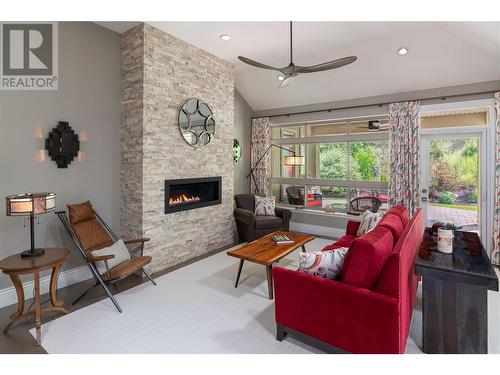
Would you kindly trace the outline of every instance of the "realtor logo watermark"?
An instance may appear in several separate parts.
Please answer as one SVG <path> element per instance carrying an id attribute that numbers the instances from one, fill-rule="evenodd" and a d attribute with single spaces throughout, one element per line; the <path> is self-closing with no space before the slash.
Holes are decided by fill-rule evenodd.
<path id="1" fill-rule="evenodd" d="M 1 23 L 0 47 L 0 90 L 58 90 L 58 23 L 41 22 L 39 23 Z"/>

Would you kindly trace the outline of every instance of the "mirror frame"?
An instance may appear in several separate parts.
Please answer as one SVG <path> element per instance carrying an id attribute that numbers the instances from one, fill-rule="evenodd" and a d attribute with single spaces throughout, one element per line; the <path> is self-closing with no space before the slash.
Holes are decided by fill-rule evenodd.
<path id="1" fill-rule="evenodd" d="M 205 102 L 197 98 L 190 98 L 184 102 L 179 111 L 178 116 L 178 127 L 182 137 L 190 146 L 197 148 L 205 147 L 210 143 L 215 135 L 216 121 L 212 110 L 209 105 Z M 196 132 L 193 130 L 191 130 L 191 116 L 198 115 L 204 119 L 204 130 L 200 132 Z M 181 115 L 184 113 L 188 120 L 188 128 L 181 127 Z M 187 107 L 192 101 L 196 101 L 196 110 L 192 113 L 187 111 Z M 204 116 L 199 109 L 203 103 L 210 112 L 210 115 Z M 196 143 L 191 143 L 186 136 L 189 133 L 193 134 L 196 138 Z M 202 136 L 207 136 L 207 134 L 209 138 L 208 142 L 204 144 L 200 144 L 199 141 Z M 211 118 L 213 122 L 213 131 L 209 131 L 207 128 L 207 123 Z"/>

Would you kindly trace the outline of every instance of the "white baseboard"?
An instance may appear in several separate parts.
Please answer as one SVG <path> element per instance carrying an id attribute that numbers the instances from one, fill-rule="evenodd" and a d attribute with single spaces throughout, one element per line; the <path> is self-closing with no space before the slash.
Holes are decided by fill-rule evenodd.
<path id="1" fill-rule="evenodd" d="M 290 222 L 290 230 L 293 231 L 301 232 L 316 235 L 338 238 L 342 237 L 345 233 L 345 229 L 332 227 L 321 226 L 303 223 L 294 222 Z"/>
<path id="2" fill-rule="evenodd" d="M 87 265 L 60 272 L 58 280 L 58 289 L 86 280 L 92 277 L 91 273 Z M 0 308 L 16 303 L 17 303 L 17 294 L 14 286 L 0 290 Z M 30 299 L 33 295 L 34 285 L 34 281 L 32 280 L 23 283 L 25 299 Z M 49 291 L 50 275 L 48 275 L 40 278 L 40 284 L 41 294 L 47 293 Z"/>

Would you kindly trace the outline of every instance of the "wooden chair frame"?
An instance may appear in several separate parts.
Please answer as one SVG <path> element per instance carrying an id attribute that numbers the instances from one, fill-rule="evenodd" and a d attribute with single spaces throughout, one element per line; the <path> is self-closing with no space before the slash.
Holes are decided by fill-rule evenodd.
<path id="1" fill-rule="evenodd" d="M 79 240 L 71 226 L 65 211 L 57 211 L 55 213 L 58 217 L 86 262 L 96 283 L 81 294 L 71 305 L 74 305 L 79 301 L 92 289 L 97 286 L 101 285 L 119 312 L 121 313 L 122 309 L 107 286 L 112 285 L 119 281 L 131 275 L 129 274 L 125 275 L 119 278 L 108 280 L 103 280 L 96 268 L 94 262 L 97 260 L 104 260 L 106 269 L 109 271 L 107 260 L 114 256 L 106 256 L 89 258 L 86 254 Z M 97 213 L 94 211 L 96 217 L 115 242 L 119 240 L 119 238 Z M 141 244 L 140 251 L 140 255 L 143 256 L 144 244 L 150 239 L 144 238 L 139 239 L 129 240 L 124 241 L 125 244 L 139 243 Z M 142 267 L 136 271 L 140 271 L 155 285 L 157 285 L 151 276 Z M 134 257 L 131 253 L 132 259 Z"/>

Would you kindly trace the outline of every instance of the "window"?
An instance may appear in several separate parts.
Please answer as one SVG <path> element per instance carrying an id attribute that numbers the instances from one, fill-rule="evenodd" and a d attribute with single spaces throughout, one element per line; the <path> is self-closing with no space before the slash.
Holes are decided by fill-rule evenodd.
<path id="1" fill-rule="evenodd" d="M 347 208 L 348 200 L 347 187 L 323 186 L 308 186 L 308 194 L 307 198 L 306 207 L 310 208 L 319 209 L 327 207 L 331 207 L 336 210 L 346 210 Z"/>
<path id="2" fill-rule="evenodd" d="M 363 120 L 342 121 L 337 123 L 307 124 L 274 127 L 272 130 L 273 142 L 287 150 L 272 149 L 272 189 L 278 203 L 304 207 L 309 209 L 320 210 L 330 207 L 337 211 L 349 211 L 351 207 L 350 202 L 355 198 L 376 198 L 380 200 L 381 209 L 387 209 L 389 172 L 389 144 L 386 118 L 378 118 L 374 126 L 373 121 Z M 294 153 L 305 158 L 304 165 L 293 166 L 285 164 L 285 157 Z"/>
<path id="3" fill-rule="evenodd" d="M 284 161 L 286 156 L 292 156 L 294 152 L 297 155 L 304 155 L 306 147 L 305 145 L 280 145 L 285 149 L 280 149 L 276 147 L 272 147 L 272 177 L 291 178 L 305 178 L 305 165 L 299 166 L 286 165 Z"/>
<path id="4" fill-rule="evenodd" d="M 298 194 L 293 194 L 294 190 L 300 189 L 304 191 L 305 186 L 301 186 L 286 184 L 272 184 L 272 193 L 276 198 L 276 203 L 295 205 L 303 205 L 303 203 L 298 202 L 300 195 Z"/>
<path id="5" fill-rule="evenodd" d="M 346 155 L 347 147 L 347 143 L 332 143 L 326 144 L 310 145 L 311 148 L 316 148 L 316 151 L 319 155 L 319 162 L 318 169 L 319 173 L 316 173 L 315 178 L 335 180 L 346 180 L 347 176 L 347 160 Z"/>
<path id="6" fill-rule="evenodd" d="M 388 182 L 389 178 L 389 141 L 377 141 L 379 142 L 368 141 L 364 142 L 354 142 L 350 143 L 350 157 L 349 159 L 350 171 L 351 180 Z"/>
<path id="7" fill-rule="evenodd" d="M 377 189 L 359 188 L 355 188 L 351 190 L 351 197 L 363 198 L 367 198 L 372 197 L 377 198 L 380 202 L 380 210 L 388 210 L 388 189 Z"/>
<path id="8" fill-rule="evenodd" d="M 476 109 L 472 109 L 459 111 L 441 112 L 436 112 L 426 113 L 421 116 L 420 123 L 421 129 L 435 129 L 451 127 L 482 126 L 488 126 L 488 108 L 478 108 Z"/>

